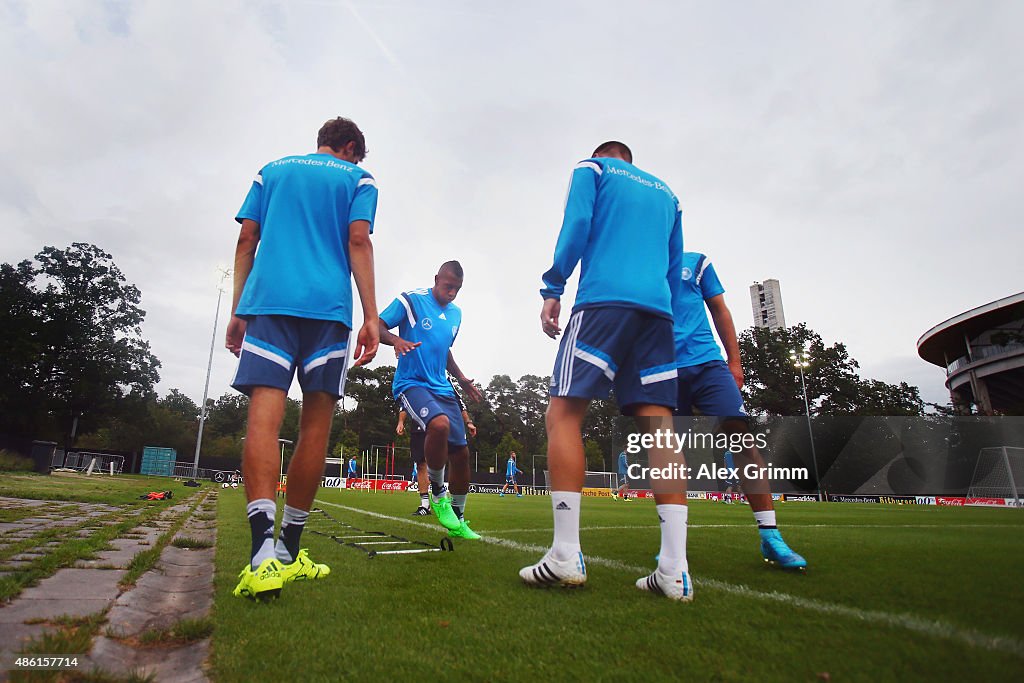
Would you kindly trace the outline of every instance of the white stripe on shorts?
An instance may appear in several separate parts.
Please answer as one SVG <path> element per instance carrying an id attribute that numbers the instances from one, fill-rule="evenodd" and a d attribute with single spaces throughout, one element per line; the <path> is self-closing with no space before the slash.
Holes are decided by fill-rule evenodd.
<path id="1" fill-rule="evenodd" d="M 341 376 L 339 382 L 338 395 L 343 398 L 348 369 L 350 360 L 347 352 L 352 348 L 354 332 L 354 330 L 350 330 L 350 331 L 345 349 L 345 359 Z"/>
<path id="2" fill-rule="evenodd" d="M 247 341 L 243 341 L 242 348 L 243 352 L 247 351 L 253 354 L 264 358 L 271 361 L 289 371 L 293 368 L 289 360 L 273 352 L 255 345 Z"/>
<path id="3" fill-rule="evenodd" d="M 672 379 L 678 376 L 677 370 L 674 369 L 649 375 L 641 378 L 641 384 L 646 385 Z"/>
<path id="4" fill-rule="evenodd" d="M 570 388 L 575 356 L 575 346 L 584 311 L 582 309 L 571 317 L 565 339 L 565 351 L 563 355 L 558 394 L 560 396 L 566 396 Z"/>
<path id="5" fill-rule="evenodd" d="M 426 431 L 426 426 L 421 417 L 416 412 L 403 392 L 399 397 L 399 398 L 406 413 L 410 417 L 418 424 L 423 431 Z"/>
<path id="6" fill-rule="evenodd" d="M 614 381 L 616 372 L 612 370 L 607 362 L 600 358 L 592 354 L 581 349 L 577 348 L 574 352 L 575 356 L 594 365 L 602 370 L 605 376 Z"/>
<path id="7" fill-rule="evenodd" d="M 319 357 L 311 361 L 303 367 L 303 372 L 308 374 L 311 370 L 326 364 L 330 360 L 347 356 L 348 351 L 347 347 L 329 353 Z"/>

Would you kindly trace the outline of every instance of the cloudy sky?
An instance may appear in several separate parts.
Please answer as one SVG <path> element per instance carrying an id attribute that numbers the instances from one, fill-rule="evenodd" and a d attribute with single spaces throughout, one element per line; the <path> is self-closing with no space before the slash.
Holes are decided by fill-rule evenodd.
<path id="1" fill-rule="evenodd" d="M 805 321 L 829 342 L 844 341 L 867 377 L 918 384 L 926 400 L 946 402 L 942 371 L 916 358 L 916 339 L 948 316 L 1022 290 L 1024 142 L 1023 2 L 571 2 L 522 0 L 518 2 L 301 0 L 244 2 L 31 0 L 0 3 L 0 90 L 0 262 L 17 262 L 48 246 L 91 241 L 112 254 L 128 279 L 142 289 L 146 335 L 162 364 L 160 393 L 176 388 L 201 399 L 217 297 L 217 268 L 231 263 L 238 230 L 233 218 L 257 169 L 280 156 L 313 152 L 318 126 L 338 114 L 352 117 L 365 131 L 370 152 L 363 165 L 377 177 L 380 199 L 374 236 L 380 308 L 401 290 L 430 285 L 438 264 L 455 257 L 465 266 L 464 325 L 454 353 L 468 375 L 486 383 L 492 374 L 549 374 L 556 346 L 538 330 L 540 274 L 549 266 L 570 168 L 604 139 L 621 139 L 633 147 L 636 164 L 665 180 L 682 199 L 686 247 L 712 256 L 740 330 L 753 323 L 747 288 L 754 280 L 780 279 L 787 322 Z M 236 363 L 222 345 L 227 301 L 223 302 L 209 394 L 226 392 Z M 377 362 L 395 362 L 384 347 Z"/>

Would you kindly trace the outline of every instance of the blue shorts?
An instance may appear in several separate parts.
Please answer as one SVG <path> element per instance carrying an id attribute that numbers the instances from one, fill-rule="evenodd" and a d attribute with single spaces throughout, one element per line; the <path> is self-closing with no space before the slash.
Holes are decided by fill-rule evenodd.
<path id="1" fill-rule="evenodd" d="M 592 399 L 606 399 L 612 387 L 622 414 L 630 414 L 630 406 L 646 404 L 675 408 L 677 375 L 674 362 L 673 321 L 641 310 L 615 306 L 600 306 L 574 311 L 565 328 L 556 359 L 549 392 L 552 397 L 570 397 Z"/>
<path id="2" fill-rule="evenodd" d="M 725 361 L 717 360 L 678 369 L 678 402 L 675 414 L 679 416 L 692 416 L 695 408 L 705 416 L 724 418 L 737 418 L 747 421 L 748 416 L 743 403 L 743 398 Z"/>
<path id="3" fill-rule="evenodd" d="M 429 423 L 436 417 L 443 414 L 448 417 L 450 428 L 448 438 L 449 448 L 455 448 L 467 445 L 466 430 L 462 415 L 461 409 L 455 397 L 435 394 L 429 390 L 422 387 L 411 387 L 397 397 L 399 403 L 409 416 L 421 429 L 425 431 Z"/>
<path id="4" fill-rule="evenodd" d="M 507 475 L 506 478 L 506 484 L 514 484 L 516 483 L 515 479 L 515 475 Z"/>
<path id="5" fill-rule="evenodd" d="M 303 392 L 323 392 L 339 398 L 343 395 L 348 362 L 349 328 L 337 322 L 276 315 L 249 316 L 237 370 L 231 386 L 247 395 L 251 395 L 252 389 L 259 386 L 277 388 L 287 392 L 297 371 L 300 386 Z"/>

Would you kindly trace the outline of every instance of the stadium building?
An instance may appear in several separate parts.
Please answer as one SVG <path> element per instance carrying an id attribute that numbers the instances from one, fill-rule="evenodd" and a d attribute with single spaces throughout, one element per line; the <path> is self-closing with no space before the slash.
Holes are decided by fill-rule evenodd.
<path id="1" fill-rule="evenodd" d="M 931 328 L 918 340 L 917 347 L 921 358 L 946 370 L 946 386 L 950 392 L 952 402 L 958 414 L 972 414 L 972 405 L 978 413 L 985 415 L 1024 415 L 1024 291 L 959 314 Z"/>
<path id="2" fill-rule="evenodd" d="M 777 279 L 767 279 L 763 283 L 755 282 L 749 287 L 754 323 L 755 327 L 766 328 L 773 330 L 786 328 L 782 301 L 780 284 Z"/>

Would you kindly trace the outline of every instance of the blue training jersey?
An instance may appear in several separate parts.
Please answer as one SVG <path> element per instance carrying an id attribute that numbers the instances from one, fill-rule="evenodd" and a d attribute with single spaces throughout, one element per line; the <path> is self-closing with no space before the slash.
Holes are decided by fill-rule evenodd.
<path id="1" fill-rule="evenodd" d="M 681 285 L 673 300 L 676 368 L 690 367 L 715 360 L 723 360 L 723 356 L 712 331 L 705 305 L 706 300 L 724 293 L 724 289 L 710 260 L 706 255 L 694 252 L 684 252 L 682 264 Z"/>
<path id="2" fill-rule="evenodd" d="M 521 470 L 519 470 L 514 459 L 510 458 L 507 460 L 506 475 L 507 477 L 511 477 Z"/>
<path id="3" fill-rule="evenodd" d="M 260 239 L 253 267 L 246 281 L 236 312 L 239 316 L 282 315 L 335 321 L 352 328 L 352 299 L 351 268 L 348 250 L 349 224 L 358 220 L 368 220 L 372 232 L 377 200 L 377 189 L 373 177 L 358 166 L 326 154 L 284 157 L 266 165 L 256 177 L 235 220 L 251 219 L 260 225 Z"/>
<path id="4" fill-rule="evenodd" d="M 422 387 L 437 395 L 458 397 L 447 376 L 447 365 L 448 351 L 456 339 L 461 323 L 461 309 L 453 303 L 443 307 L 437 302 L 430 289 L 417 289 L 400 294 L 379 316 L 388 329 L 399 327 L 399 337 L 410 342 L 421 342 L 421 346 L 399 358 L 393 382 L 393 394 L 395 398 L 411 387 Z"/>
<path id="5" fill-rule="evenodd" d="M 618 460 L 618 466 L 619 472 L 628 472 L 628 462 L 627 457 L 625 451 L 621 451 Z"/>
<path id="6" fill-rule="evenodd" d="M 555 249 L 553 265 L 543 276 L 544 286 L 540 294 L 545 298 L 560 298 L 577 263 L 582 262 L 574 310 L 596 305 L 618 305 L 645 310 L 671 319 L 673 294 L 679 285 L 683 240 L 679 202 L 671 190 L 659 179 L 627 162 L 613 158 L 591 158 L 578 163 L 573 171 L 562 225 Z"/>

